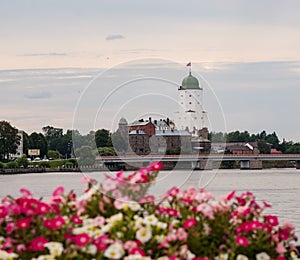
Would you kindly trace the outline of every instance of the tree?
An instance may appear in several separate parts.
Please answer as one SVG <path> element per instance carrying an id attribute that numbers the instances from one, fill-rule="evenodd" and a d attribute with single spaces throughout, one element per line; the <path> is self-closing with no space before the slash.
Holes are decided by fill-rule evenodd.
<path id="1" fill-rule="evenodd" d="M 57 151 L 53 150 L 49 150 L 47 154 L 47 157 L 50 158 L 55 159 L 59 159 L 60 157 L 60 153 Z"/>
<path id="2" fill-rule="evenodd" d="M 110 133 L 109 131 L 105 129 L 100 129 L 102 130 L 97 130 L 95 134 L 95 140 L 97 148 L 100 147 L 112 147 L 112 143 Z"/>
<path id="3" fill-rule="evenodd" d="M 296 143 L 294 144 L 288 148 L 287 147 L 286 153 L 291 154 L 300 154 L 300 143 Z"/>
<path id="4" fill-rule="evenodd" d="M 89 166 L 94 165 L 96 157 L 94 152 L 92 148 L 89 146 L 82 146 L 82 147 L 76 150 L 75 153 L 77 158 L 79 158 L 78 161 L 79 166 Z"/>
<path id="5" fill-rule="evenodd" d="M 0 121 L 0 158 L 1 160 L 5 159 L 9 159 L 9 155 L 11 154 L 15 154 L 17 151 L 18 146 L 20 143 L 20 136 L 18 136 L 18 130 L 10 125 L 10 123 L 6 121 Z"/>
<path id="6" fill-rule="evenodd" d="M 40 151 L 40 156 L 43 157 L 47 154 L 48 150 L 48 144 L 46 140 L 46 139 L 42 133 L 38 133 L 34 132 L 29 137 L 29 149 L 39 149 Z"/>
<path id="7" fill-rule="evenodd" d="M 97 149 L 100 156 L 113 156 L 117 155 L 113 147 L 100 147 Z"/>
<path id="8" fill-rule="evenodd" d="M 29 164 L 29 163 L 26 156 L 27 155 L 23 155 L 23 156 L 17 159 L 16 162 L 18 166 L 18 167 L 22 167 L 26 168 Z"/>
<path id="9" fill-rule="evenodd" d="M 111 135 L 111 138 L 114 149 L 118 152 L 126 152 L 128 149 L 128 144 L 119 131 L 119 130 L 117 131 Z"/>
<path id="10" fill-rule="evenodd" d="M 260 140 L 259 142 L 258 140 L 258 148 L 261 154 L 270 154 L 271 150 L 271 146 L 265 141 Z"/>

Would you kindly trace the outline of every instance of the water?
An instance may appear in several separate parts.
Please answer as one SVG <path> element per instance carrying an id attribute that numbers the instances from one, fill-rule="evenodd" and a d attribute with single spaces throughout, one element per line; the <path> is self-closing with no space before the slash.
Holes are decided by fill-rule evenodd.
<path id="1" fill-rule="evenodd" d="M 269 170 L 225 170 L 203 171 L 164 171 L 160 173 L 157 182 L 151 189 L 151 193 L 157 196 L 161 195 L 168 189 L 174 186 L 178 186 L 185 188 L 192 186 L 200 186 L 213 193 L 216 198 L 221 195 L 229 192 L 235 190 L 239 193 L 246 191 L 250 191 L 254 193 L 259 201 L 264 200 L 273 205 L 271 210 L 269 210 L 270 214 L 275 214 L 279 216 L 280 221 L 289 221 L 296 226 L 297 235 L 300 239 L 300 170 L 292 169 L 273 169 Z M 51 196 L 53 190 L 58 186 L 64 186 L 67 192 L 72 189 L 78 194 L 82 194 L 86 186 L 80 182 L 82 174 L 78 173 L 31 173 L 33 174 L 15 175 L 0 175 L 0 199 L 6 195 L 19 196 L 19 189 L 24 187 L 32 191 L 35 197 L 42 197 L 47 198 Z M 100 181 L 104 178 L 104 173 L 89 173 L 92 177 Z"/>

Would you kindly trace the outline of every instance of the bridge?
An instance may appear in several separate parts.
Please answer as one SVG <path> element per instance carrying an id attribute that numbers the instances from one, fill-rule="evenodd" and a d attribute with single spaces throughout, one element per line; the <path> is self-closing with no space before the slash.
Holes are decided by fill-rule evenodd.
<path id="1" fill-rule="evenodd" d="M 296 163 L 296 168 L 300 169 L 300 154 L 243 154 L 239 155 L 233 154 L 182 154 L 180 155 L 130 155 L 108 156 L 97 156 L 97 161 L 101 162 L 105 165 L 114 164 L 130 164 L 139 163 L 142 167 L 142 165 L 146 165 L 153 161 L 170 162 L 191 163 L 190 166 L 197 169 L 209 169 L 212 162 L 233 161 L 239 161 L 241 169 L 262 169 L 262 161 L 292 161 Z"/>

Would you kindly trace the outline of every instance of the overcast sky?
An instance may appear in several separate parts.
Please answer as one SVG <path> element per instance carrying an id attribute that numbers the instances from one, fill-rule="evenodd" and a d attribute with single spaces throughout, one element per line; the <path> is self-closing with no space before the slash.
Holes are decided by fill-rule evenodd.
<path id="1" fill-rule="evenodd" d="M 226 121 L 226 129 L 230 131 L 236 129 L 257 132 L 263 130 L 276 131 L 280 137 L 300 141 L 298 116 L 300 111 L 298 104 L 300 95 L 300 1 L 279 0 L 251 1 L 246 0 L 208 1 L 195 0 L 189 1 L 166 0 L 158 1 L 122 0 L 118 1 L 80 0 L 1 0 L 0 5 L 0 76 L 1 102 L 0 119 L 7 119 L 14 125 L 27 131 L 41 131 L 41 127 L 49 124 L 65 128 L 71 128 L 75 108 L 86 87 L 96 74 L 108 68 L 113 68 L 122 63 L 146 57 L 170 60 L 182 65 L 173 70 L 172 82 L 179 84 L 187 71 L 184 65 L 191 60 L 193 64 L 193 71 L 203 76 L 209 83 L 220 102 Z M 206 86 L 204 103 L 212 121 L 220 120 L 214 109 L 215 105 L 210 94 L 209 86 Z M 176 98 L 176 88 L 167 87 L 157 94 Z M 97 89 L 100 104 L 108 93 L 104 91 L 106 83 L 103 76 L 102 85 Z M 133 119 L 139 116 L 136 107 L 126 116 Z M 149 74 L 149 68 L 142 67 L 137 69 L 139 75 Z M 108 127 L 112 126 L 103 118 L 96 125 Z M 132 92 L 128 91 L 122 94 L 124 100 L 132 99 Z M 165 101 L 157 99 L 158 108 L 164 109 Z M 216 121 L 213 130 L 224 129 Z M 166 110 L 170 110 L 174 101 L 169 101 Z M 156 69 L 163 69 L 160 64 L 155 63 Z"/>

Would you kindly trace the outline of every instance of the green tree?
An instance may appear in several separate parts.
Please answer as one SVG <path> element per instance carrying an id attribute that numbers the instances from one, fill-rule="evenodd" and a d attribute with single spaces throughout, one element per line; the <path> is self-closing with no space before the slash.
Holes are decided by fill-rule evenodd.
<path id="1" fill-rule="evenodd" d="M 82 147 L 76 150 L 75 152 L 77 159 L 79 167 L 80 166 L 90 166 L 95 164 L 96 155 L 95 154 L 94 150 L 89 146 L 82 146 Z"/>
<path id="2" fill-rule="evenodd" d="M 113 147 L 101 147 L 97 148 L 97 149 L 100 156 L 113 156 L 117 155 Z"/>
<path id="3" fill-rule="evenodd" d="M 0 121 L 0 160 L 7 159 L 9 159 L 10 154 L 15 154 L 17 151 L 18 146 L 20 143 L 20 136 L 18 136 L 18 130 L 10 125 L 10 123 L 6 121 Z"/>
<path id="4" fill-rule="evenodd" d="M 47 157 L 50 158 L 55 159 L 59 159 L 60 157 L 60 153 L 58 151 L 50 150 L 49 150 L 47 154 Z"/>
<path id="5" fill-rule="evenodd" d="M 279 144 L 280 142 L 275 132 L 271 133 L 273 134 L 269 134 L 265 137 L 265 141 L 271 144 L 273 148 L 277 149 L 279 148 Z"/>
<path id="6" fill-rule="evenodd" d="M 261 154 L 270 154 L 271 150 L 271 146 L 265 141 L 260 140 L 259 142 L 258 140 L 258 148 Z"/>
<path id="7" fill-rule="evenodd" d="M 22 167 L 26 168 L 29 164 L 29 163 L 26 156 L 27 155 L 23 155 L 23 156 L 17 159 L 16 162 L 18 166 L 18 167 Z"/>
<path id="8" fill-rule="evenodd" d="M 128 144 L 125 139 L 124 139 L 119 131 L 117 131 L 111 135 L 111 139 L 114 149 L 118 152 L 126 152 L 128 149 Z"/>
<path id="9" fill-rule="evenodd" d="M 40 156 L 43 157 L 47 154 L 48 150 L 48 144 L 46 139 L 42 133 L 38 133 L 34 132 L 29 137 L 29 149 L 39 149 L 40 151 Z"/>
<path id="10" fill-rule="evenodd" d="M 300 154 L 300 143 L 296 143 L 287 148 L 285 152 L 289 154 Z"/>
<path id="11" fill-rule="evenodd" d="M 95 133 L 95 140 L 97 148 L 100 147 L 112 147 L 112 145 L 111 136 L 109 131 L 105 129 L 100 129 L 102 130 L 97 130 Z"/>

